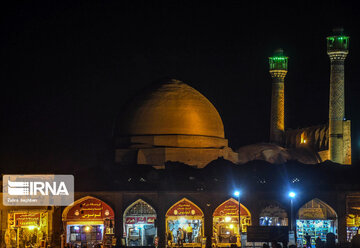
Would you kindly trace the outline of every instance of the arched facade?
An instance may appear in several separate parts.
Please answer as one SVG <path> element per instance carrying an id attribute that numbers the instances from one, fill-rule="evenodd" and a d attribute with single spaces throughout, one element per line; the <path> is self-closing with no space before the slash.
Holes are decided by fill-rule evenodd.
<path id="1" fill-rule="evenodd" d="M 315 245 L 315 238 L 320 237 L 324 242 L 326 239 L 326 235 L 329 233 L 333 233 L 337 236 L 338 228 L 338 219 L 337 214 L 333 208 L 326 203 L 317 198 L 315 198 L 304 204 L 299 210 L 297 214 L 296 226 L 297 240 L 298 244 L 306 244 L 304 237 L 307 233 L 311 238 L 312 245 Z"/>
<path id="2" fill-rule="evenodd" d="M 239 231 L 240 227 L 239 222 L 239 203 L 236 199 L 231 198 L 219 205 L 215 210 L 213 214 L 213 235 L 216 246 L 231 246 L 231 244 L 239 243 Z M 246 232 L 247 228 L 251 223 L 251 216 L 250 212 L 244 205 L 240 204 L 240 208 L 241 228 L 242 232 Z"/>
<path id="3" fill-rule="evenodd" d="M 115 215 L 113 209 L 108 204 L 97 198 L 90 196 L 86 196 L 76 201 L 71 205 L 65 208 L 62 214 L 62 218 L 65 232 L 65 243 L 83 246 L 83 245 L 92 246 L 99 244 L 111 244 L 114 236 L 114 221 Z"/>
<path id="4" fill-rule="evenodd" d="M 186 198 L 182 198 L 181 200 L 177 202 L 169 208 L 165 215 L 166 227 L 166 234 L 168 245 L 174 247 L 180 243 L 186 243 L 191 244 L 192 247 L 201 247 L 202 239 L 204 236 L 204 214 L 202 210 L 195 204 L 191 201 Z"/>
<path id="5" fill-rule="evenodd" d="M 126 246 L 149 246 L 153 245 L 155 236 L 157 235 L 157 230 L 155 226 L 155 222 L 157 215 L 155 209 L 149 204 L 141 199 L 139 199 L 129 206 L 128 206 L 124 212 L 123 218 L 124 230 L 124 237 L 126 241 Z"/>
<path id="6" fill-rule="evenodd" d="M 284 208 L 283 208 L 278 204 L 274 203 L 267 206 L 261 210 L 259 218 L 259 225 L 262 226 L 288 226 L 288 215 Z"/>

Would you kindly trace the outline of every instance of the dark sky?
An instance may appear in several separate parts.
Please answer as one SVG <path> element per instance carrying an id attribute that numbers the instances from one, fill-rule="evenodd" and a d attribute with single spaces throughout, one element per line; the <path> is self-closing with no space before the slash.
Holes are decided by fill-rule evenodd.
<path id="1" fill-rule="evenodd" d="M 328 117 L 329 61 L 326 51 L 325 37 L 330 34 L 333 27 L 342 26 L 350 37 L 350 53 L 346 62 L 346 117 L 352 121 L 354 159 L 358 159 L 360 147 L 360 113 L 359 109 L 360 85 L 358 74 L 360 66 L 360 32 L 358 26 L 360 10 L 355 4 L 332 1 L 289 1 L 285 4 L 272 1 L 147 1 L 35 1 L 9 1 L 1 10 L 0 37 L 1 47 L 1 141 L 0 166 L 4 168 L 28 168 L 84 168 L 98 163 L 98 156 L 109 149 L 114 121 L 122 106 L 134 93 L 153 81 L 168 76 L 185 81 L 203 94 L 215 105 L 223 119 L 226 135 L 233 149 L 244 145 L 268 140 L 271 90 L 271 80 L 268 70 L 268 58 L 276 48 L 282 47 L 289 58 L 289 70 L 286 80 L 286 126 L 294 128 L 326 123 Z"/>

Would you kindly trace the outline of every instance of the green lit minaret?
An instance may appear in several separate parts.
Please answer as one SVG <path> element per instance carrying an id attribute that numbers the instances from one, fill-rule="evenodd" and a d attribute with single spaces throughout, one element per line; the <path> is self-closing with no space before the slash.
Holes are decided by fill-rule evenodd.
<path id="1" fill-rule="evenodd" d="M 270 122 L 270 142 L 278 144 L 283 146 L 284 140 L 284 133 L 285 129 L 284 118 L 284 104 L 285 100 L 284 91 L 284 80 L 287 73 L 288 65 L 288 57 L 285 56 L 282 49 L 277 49 L 272 57 L 269 57 L 269 63 L 270 69 L 269 71 L 271 75 L 273 81 L 272 86 L 271 113 Z"/>
<path id="2" fill-rule="evenodd" d="M 334 29 L 332 36 L 327 37 L 327 54 L 329 55 L 331 64 L 330 79 L 329 115 L 329 157 L 331 161 L 343 164 L 344 162 L 344 142 L 343 137 L 345 113 L 345 105 L 344 82 L 344 65 L 345 59 L 348 53 L 349 40 L 349 36 L 345 36 L 342 29 Z"/>

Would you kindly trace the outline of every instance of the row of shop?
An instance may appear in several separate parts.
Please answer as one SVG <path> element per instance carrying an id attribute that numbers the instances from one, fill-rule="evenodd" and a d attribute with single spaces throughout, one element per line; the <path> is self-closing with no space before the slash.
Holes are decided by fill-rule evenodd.
<path id="1" fill-rule="evenodd" d="M 150 246 L 157 242 L 157 237 L 163 238 L 158 233 L 158 228 L 161 223 L 157 223 L 157 214 L 154 208 L 142 199 L 138 199 L 126 208 L 122 217 L 116 216 L 114 210 L 105 202 L 94 197 L 87 196 L 78 200 L 72 205 L 65 208 L 62 212 L 62 228 L 61 242 L 75 247 L 81 247 L 86 244 L 89 248 L 99 244 L 109 247 L 116 242 L 126 246 Z M 177 243 L 183 242 L 184 246 L 199 247 L 204 246 L 204 214 L 201 208 L 187 198 L 183 198 L 168 209 L 165 216 L 165 236 L 166 244 L 170 247 L 175 247 Z M 49 210 L 17 210 L 8 212 L 8 223 L 5 238 L 6 247 L 44 247 L 49 241 Z M 240 237 L 246 236 L 247 228 L 251 224 L 251 213 L 245 206 L 234 199 L 230 198 L 218 206 L 213 213 L 212 244 L 218 247 L 228 247 L 232 244 L 240 244 Z M 297 213 L 296 224 L 296 233 L 297 243 L 301 246 L 305 245 L 303 236 L 307 233 L 313 237 L 312 243 L 318 237 L 325 241 L 327 233 L 331 232 L 337 235 L 338 227 L 337 214 L 330 206 L 318 199 L 313 199 L 301 207 Z M 261 211 L 257 225 L 264 226 L 288 226 L 288 213 L 278 205 L 271 205 Z M 358 231 L 355 227 L 360 220 L 349 216 L 347 229 L 349 239 Z M 115 240 L 115 221 L 123 221 L 123 234 L 121 240 Z M 247 241 L 241 240 L 243 244 Z"/>

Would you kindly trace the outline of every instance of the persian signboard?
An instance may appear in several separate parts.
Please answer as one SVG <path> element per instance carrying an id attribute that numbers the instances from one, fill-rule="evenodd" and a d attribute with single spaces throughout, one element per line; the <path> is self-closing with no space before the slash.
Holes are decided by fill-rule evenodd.
<path id="1" fill-rule="evenodd" d="M 156 217 L 126 217 L 125 222 L 125 224 L 154 224 Z"/>
<path id="2" fill-rule="evenodd" d="M 239 214 L 238 210 L 239 208 L 238 204 L 239 205 L 238 201 L 237 201 L 232 198 L 231 198 L 220 205 L 214 212 L 213 216 L 238 216 Z M 242 205 L 241 208 L 241 216 L 249 216 L 249 214 L 247 210 L 246 211 Z"/>
<path id="3" fill-rule="evenodd" d="M 37 226 L 40 225 L 40 213 L 15 213 L 14 216 L 15 223 L 15 227 L 33 226 Z"/>
<path id="4" fill-rule="evenodd" d="M 112 208 L 108 205 L 102 201 L 93 197 L 85 197 L 85 198 L 80 201 L 81 202 L 76 202 L 74 206 L 68 207 L 71 208 L 67 210 L 67 212 L 64 211 L 63 220 L 95 220 L 114 219 L 114 212 Z"/>
<path id="5" fill-rule="evenodd" d="M 193 203 L 185 198 L 184 198 L 178 202 L 171 207 L 167 212 L 166 216 L 203 216 L 203 213 L 199 207 L 198 207 Z"/>

